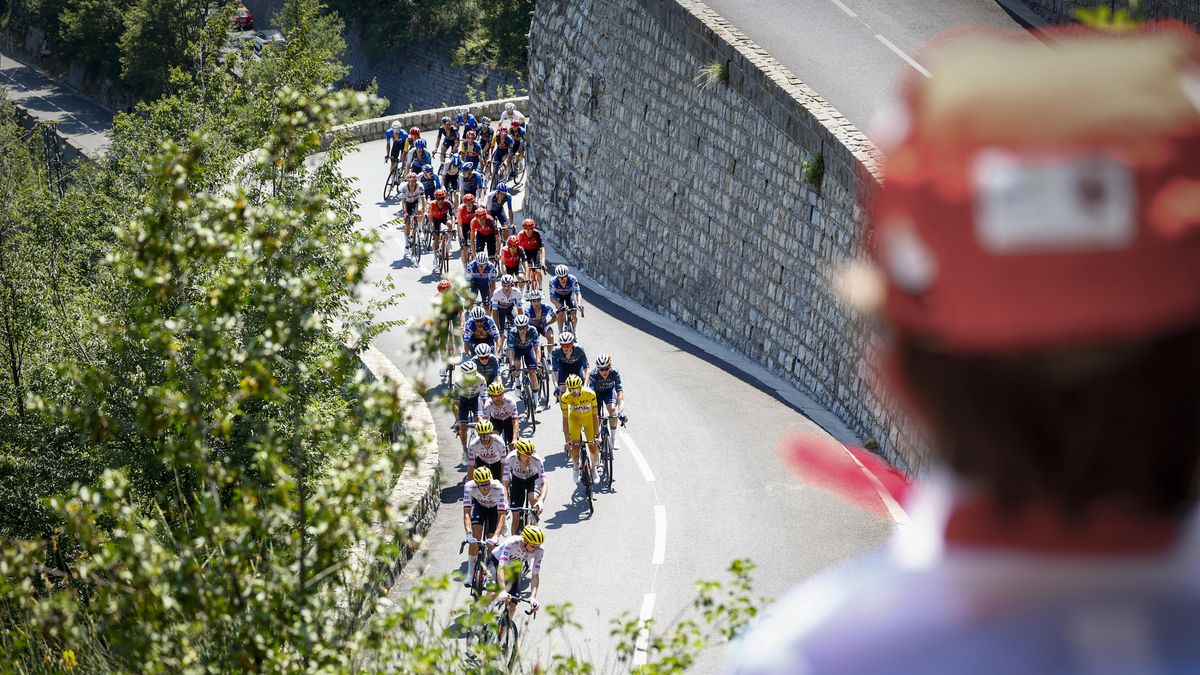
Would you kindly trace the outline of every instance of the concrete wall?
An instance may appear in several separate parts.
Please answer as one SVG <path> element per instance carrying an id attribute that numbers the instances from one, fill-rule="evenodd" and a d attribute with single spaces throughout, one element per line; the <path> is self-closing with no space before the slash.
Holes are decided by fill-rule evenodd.
<path id="1" fill-rule="evenodd" d="M 351 68 L 347 78 L 348 82 L 378 81 L 379 95 L 389 99 L 388 114 L 446 106 L 468 99 L 468 87 L 474 87 L 484 99 L 497 98 L 496 89 L 512 86 L 514 94 L 520 94 L 525 85 L 521 78 L 503 72 L 477 67 L 467 68 L 455 67 L 450 62 L 450 53 L 454 45 L 449 43 L 418 44 L 397 49 L 377 59 L 370 58 L 362 46 L 358 25 L 354 17 L 342 17 L 347 24 L 343 35 L 348 46 L 342 60 Z M 273 15 L 284 5 L 283 0 L 243 0 L 256 17 L 256 29 L 270 27 Z"/>
<path id="2" fill-rule="evenodd" d="M 1020 0 L 1036 14 L 1049 23 L 1064 23 L 1074 21 L 1074 13 L 1075 9 L 1107 6 L 1115 9 L 1128 8 L 1128 0 Z M 1200 3 L 1196 0 L 1141 0 L 1140 7 L 1143 16 L 1150 19 L 1175 19 L 1189 24 L 1195 27 L 1200 27 Z"/>
<path id="3" fill-rule="evenodd" d="M 529 186 L 524 209 L 545 228 L 555 244 L 592 276 L 629 297 L 739 351 L 811 394 L 864 439 L 877 438 L 887 457 L 916 472 L 925 458 L 910 427 L 894 414 L 895 405 L 871 395 L 874 373 L 858 361 L 870 335 L 836 296 L 830 284 L 835 265 L 863 255 L 859 236 L 866 203 L 880 184 L 879 153 L 864 136 L 806 85 L 706 6 L 692 0 L 538 0 L 531 36 L 530 77 Z M 728 80 L 703 89 L 694 78 L 710 62 L 727 68 Z M 826 169 L 820 186 L 805 184 L 802 164 L 820 152 Z"/>

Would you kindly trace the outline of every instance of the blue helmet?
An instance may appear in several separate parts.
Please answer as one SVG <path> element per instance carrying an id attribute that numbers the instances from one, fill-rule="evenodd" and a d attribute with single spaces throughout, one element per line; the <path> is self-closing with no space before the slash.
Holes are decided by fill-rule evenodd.
<path id="1" fill-rule="evenodd" d="M 462 169 L 466 171 L 470 171 L 475 168 L 475 164 L 472 162 L 466 162 L 462 164 Z"/>
<path id="2" fill-rule="evenodd" d="M 443 116 L 441 119 L 441 123 L 444 125 L 450 123 L 451 119 L 447 116 Z"/>
<path id="3" fill-rule="evenodd" d="M 459 154 L 456 153 L 451 156 L 450 161 L 450 166 L 461 166 L 462 163 Z"/>
<path id="4" fill-rule="evenodd" d="M 482 124 L 489 124 L 491 120 L 487 117 L 485 116 L 480 119 Z"/>
<path id="5" fill-rule="evenodd" d="M 426 141 L 423 139 L 417 139 L 415 143 L 415 147 L 417 148 L 421 148 L 422 149 L 426 147 Z"/>
<path id="6" fill-rule="evenodd" d="M 424 164 L 421 169 L 425 172 L 432 172 L 434 167 L 430 164 Z"/>
<path id="7" fill-rule="evenodd" d="M 508 194 L 509 189 L 506 183 L 500 182 L 497 187 L 498 192 Z"/>

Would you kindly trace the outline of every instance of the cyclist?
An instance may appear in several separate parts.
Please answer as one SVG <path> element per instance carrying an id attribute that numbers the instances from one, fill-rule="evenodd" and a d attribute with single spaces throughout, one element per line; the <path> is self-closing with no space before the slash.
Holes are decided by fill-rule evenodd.
<path id="1" fill-rule="evenodd" d="M 587 356 L 583 348 L 575 344 L 576 337 L 571 333 L 563 331 L 558 337 L 559 346 L 552 351 L 551 358 L 551 364 L 556 376 L 557 387 L 554 394 L 559 397 L 564 382 L 572 375 L 578 376 L 585 382 L 589 377 Z"/>
<path id="2" fill-rule="evenodd" d="M 500 346 L 503 347 L 503 340 L 506 335 L 506 331 L 515 313 L 523 312 L 523 305 L 522 294 L 516 287 L 516 280 L 511 274 L 505 274 L 500 279 L 501 287 L 495 291 L 491 297 L 491 308 L 494 319 L 501 334 Z"/>
<path id="3" fill-rule="evenodd" d="M 443 184 L 448 191 L 452 202 L 456 207 L 459 202 L 459 178 L 461 171 L 462 163 L 460 155 L 456 152 L 450 155 L 449 160 L 441 163 L 439 172 Z"/>
<path id="4" fill-rule="evenodd" d="M 528 290 L 541 289 L 541 273 L 533 268 L 545 269 L 545 250 L 540 230 L 536 229 L 536 222 L 531 218 L 525 218 L 522 223 L 522 230 L 518 235 L 518 242 L 524 262 L 527 286 Z"/>
<path id="5" fill-rule="evenodd" d="M 427 142 L 422 138 L 417 138 L 414 143 L 412 149 L 408 151 L 405 160 L 405 164 L 414 173 L 422 173 L 424 165 L 430 165 L 433 160 L 432 154 L 427 149 Z"/>
<path id="6" fill-rule="evenodd" d="M 464 139 L 460 145 L 460 154 L 464 163 L 469 162 L 476 167 L 480 167 L 483 150 L 482 146 L 476 139 L 476 131 L 468 131 L 465 135 Z"/>
<path id="7" fill-rule="evenodd" d="M 439 345 L 439 349 L 444 349 L 445 353 L 448 357 L 454 357 L 457 353 L 457 341 L 455 338 L 457 331 L 455 330 L 456 320 L 456 316 L 452 316 L 447 320 L 446 330 L 444 335 L 443 344 Z M 435 304 L 440 304 L 440 295 L 451 291 L 453 286 L 450 280 L 444 278 L 439 280 L 436 286 Z M 443 377 L 446 378 L 452 373 L 451 369 L 444 372 Z"/>
<path id="8" fill-rule="evenodd" d="M 404 157 L 406 137 L 403 135 L 401 122 L 397 121 L 393 121 L 390 127 L 385 133 L 385 162 L 390 162 L 389 177 L 396 172 L 400 159 Z"/>
<path id="9" fill-rule="evenodd" d="M 529 602 L 533 610 L 540 608 L 536 596 L 538 592 L 545 534 L 544 529 L 538 526 L 528 525 L 523 528 L 520 535 L 514 535 L 506 538 L 492 549 L 489 563 L 495 567 L 495 575 L 499 589 L 492 602 L 506 601 L 510 617 L 515 609 L 515 604 L 510 597 L 517 592 L 521 577 L 514 578 L 510 584 L 505 577 L 505 567 L 515 560 L 527 563 L 531 573 Z"/>
<path id="10" fill-rule="evenodd" d="M 467 317 L 464 323 L 463 340 L 465 354 L 469 358 L 475 352 L 475 348 L 481 344 L 493 345 L 497 342 L 499 335 L 495 324 L 482 306 L 474 306 L 467 313 Z"/>
<path id="11" fill-rule="evenodd" d="M 478 207 L 475 212 L 471 225 L 475 248 L 477 255 L 483 255 L 486 248 L 486 258 L 495 260 L 498 250 L 498 230 L 494 219 L 484 208 Z"/>
<path id="12" fill-rule="evenodd" d="M 458 400 L 457 421 L 454 425 L 458 432 L 463 452 L 465 458 L 467 446 L 467 430 L 472 415 L 476 415 L 479 411 L 481 394 L 486 386 L 486 382 L 483 376 L 479 374 L 477 363 L 473 360 L 467 360 L 460 364 L 461 378 L 456 390 Z"/>
<path id="13" fill-rule="evenodd" d="M 423 189 L 418 181 L 418 175 L 410 172 L 406 177 L 406 181 L 400 187 L 399 196 L 404 208 L 404 225 L 405 239 L 408 240 L 412 234 L 411 229 L 414 219 L 417 214 L 424 195 Z"/>
<path id="14" fill-rule="evenodd" d="M 493 422 L 482 418 L 483 413 L 481 408 L 480 417 L 475 424 L 476 437 L 468 446 L 467 474 L 469 475 L 478 467 L 487 467 L 492 475 L 498 477 L 502 475 L 503 463 L 508 451 L 506 444 L 500 436 L 496 434 Z"/>
<path id="15" fill-rule="evenodd" d="M 459 133 L 457 128 L 451 123 L 451 119 L 447 116 L 441 117 L 441 122 L 435 142 L 435 146 L 439 151 L 441 161 L 445 162 L 448 152 L 453 153 L 454 149 L 459 143 Z"/>
<path id="16" fill-rule="evenodd" d="M 469 112 L 469 108 L 464 106 L 460 108 L 455 119 L 455 126 L 461 137 L 468 131 L 474 132 L 477 129 L 478 123 L 474 115 Z"/>
<path id="17" fill-rule="evenodd" d="M 469 195 L 475 198 L 482 189 L 483 178 L 476 170 L 476 163 L 469 161 L 464 161 L 462 168 L 462 175 L 460 180 L 461 186 L 461 191 L 464 195 Z"/>
<path id="18" fill-rule="evenodd" d="M 500 367 L 500 360 L 492 344 L 484 342 L 474 346 L 474 360 L 477 366 L 479 372 L 484 378 L 488 385 L 495 383 L 499 379 Z"/>
<path id="19" fill-rule="evenodd" d="M 495 138 L 495 134 L 490 125 L 490 119 L 485 116 L 480 119 L 480 126 L 478 130 L 478 135 L 481 146 L 483 157 L 489 157 Z M 485 176 L 487 172 L 487 164 L 480 164 L 481 169 L 484 169 Z"/>
<path id="20" fill-rule="evenodd" d="M 433 168 L 431 164 L 424 164 L 421 168 L 421 172 L 418 176 L 418 181 L 421 186 L 423 197 L 423 204 L 427 204 L 434 199 L 437 190 L 442 187 L 440 180 L 433 172 Z"/>
<path id="21" fill-rule="evenodd" d="M 508 126 L 504 126 L 499 129 L 493 137 L 491 155 L 491 174 L 493 188 L 504 177 L 504 170 L 507 166 L 508 157 L 513 145 L 513 138 L 510 134 Z"/>
<path id="22" fill-rule="evenodd" d="M 498 123 L 502 127 L 511 125 L 515 121 L 519 124 L 524 122 L 525 117 L 521 112 L 517 110 L 514 103 L 510 102 L 505 104 L 503 111 L 498 119 Z"/>
<path id="23" fill-rule="evenodd" d="M 505 444 L 511 445 L 515 434 L 518 412 L 515 399 L 510 394 L 506 393 L 503 383 L 498 380 L 489 384 L 487 389 L 488 399 L 484 401 L 481 417 L 491 422 L 503 439 Z"/>
<path id="24" fill-rule="evenodd" d="M 511 371 L 515 372 L 519 368 L 535 368 L 539 365 L 538 350 L 540 341 L 537 329 L 531 326 L 529 315 L 520 312 L 513 320 L 513 327 L 509 332 L 506 338 Z M 529 375 L 532 389 L 536 398 L 540 388 L 537 371 L 530 370 Z M 517 358 L 521 359 L 519 366 Z"/>
<path id="25" fill-rule="evenodd" d="M 512 222 L 514 218 L 512 208 L 512 199 L 509 193 L 508 185 L 504 182 L 500 182 L 494 191 L 488 193 L 485 198 L 484 205 L 487 210 L 488 214 L 497 220 L 507 229 L 508 223 Z"/>
<path id="26" fill-rule="evenodd" d="M 538 333 L 546 339 L 546 347 L 553 348 L 555 344 L 555 332 L 551 324 L 554 320 L 556 312 L 551 306 L 542 303 L 542 294 L 541 290 L 534 289 L 526 293 L 525 298 L 528 304 L 525 313 L 530 320 L 530 325 L 534 327 Z"/>
<path id="27" fill-rule="evenodd" d="M 619 372 L 612 365 L 611 355 L 603 354 L 595 358 L 594 369 L 589 376 L 589 387 L 596 393 L 598 402 L 606 407 L 609 415 L 609 428 L 615 432 L 619 420 L 623 422 L 627 419 L 623 413 L 624 397 L 623 388 Z"/>
<path id="28" fill-rule="evenodd" d="M 487 303 L 490 299 L 495 287 L 496 267 L 488 258 L 487 253 L 481 250 L 475 256 L 473 261 L 465 266 L 465 270 L 470 282 L 470 291 L 477 296 L 477 301 L 481 304 Z"/>
<path id="29" fill-rule="evenodd" d="M 435 245 L 442 254 L 448 259 L 449 237 L 449 229 L 448 220 L 452 205 L 446 198 L 447 194 L 446 189 L 438 188 L 433 192 L 433 198 L 429 203 L 426 210 L 426 216 L 432 227 L 435 239 Z M 440 275 L 440 265 L 437 271 Z"/>
<path id="30" fill-rule="evenodd" d="M 511 123 L 509 134 L 512 139 L 512 146 L 508 162 L 510 167 L 510 174 L 514 173 L 519 160 L 523 159 L 525 146 L 524 141 L 525 133 L 525 129 L 519 120 L 515 120 Z"/>
<path id="31" fill-rule="evenodd" d="M 564 319 L 567 313 L 565 309 L 575 308 L 583 309 L 583 301 L 580 284 L 575 276 L 569 273 L 569 268 L 563 264 L 558 264 L 554 270 L 554 277 L 548 282 L 550 297 L 556 309 L 558 326 L 561 332 Z M 576 331 L 580 320 L 578 313 L 575 318 Z"/>
<path id="32" fill-rule="evenodd" d="M 460 245 L 460 254 L 462 262 L 466 267 L 469 257 L 473 255 L 472 248 L 470 226 L 474 216 L 474 211 L 476 207 L 474 194 L 467 193 L 462 195 L 462 202 L 458 208 L 457 215 L 459 225 Z"/>
<path id="33" fill-rule="evenodd" d="M 513 449 L 504 460 L 502 479 L 512 507 L 522 507 L 528 499 L 529 508 L 540 515 L 542 508 L 540 504 L 546 497 L 548 491 L 545 485 L 543 460 L 534 454 L 535 448 L 533 441 L 528 439 L 519 439 L 513 445 Z M 522 513 L 513 512 L 512 524 L 509 532 L 521 532 Z"/>
<path id="34" fill-rule="evenodd" d="M 502 512 L 507 515 L 507 499 L 503 484 L 495 479 L 487 467 L 479 467 L 472 472 L 470 480 L 464 481 L 464 524 L 467 540 L 471 542 L 466 581 L 468 587 L 474 572 L 475 559 L 478 544 L 487 536 L 485 543 L 490 547 L 495 545 L 499 539 L 502 525 L 506 519 L 500 517 Z"/>
<path id="35" fill-rule="evenodd" d="M 573 468 L 573 477 L 575 481 L 579 480 L 578 442 L 582 431 L 591 456 L 591 479 L 594 484 L 597 480 L 596 469 L 598 458 L 597 432 L 599 428 L 598 403 L 595 392 L 584 386 L 584 380 L 578 375 L 572 375 L 565 379 L 567 391 L 560 399 L 564 440 L 569 452 Z"/>
<path id="36" fill-rule="evenodd" d="M 505 275 L 509 275 L 522 281 L 526 278 L 523 272 L 521 263 L 522 259 L 522 254 L 519 244 L 519 240 L 517 235 L 509 235 L 505 243 L 505 246 L 501 249 L 499 258 L 501 266 L 501 270 Z"/>

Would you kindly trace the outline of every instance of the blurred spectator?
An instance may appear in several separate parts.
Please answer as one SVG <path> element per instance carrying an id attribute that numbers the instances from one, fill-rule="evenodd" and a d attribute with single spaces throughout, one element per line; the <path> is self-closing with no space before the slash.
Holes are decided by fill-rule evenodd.
<path id="1" fill-rule="evenodd" d="M 921 57 L 934 77 L 911 77 L 886 128 L 887 182 L 872 205 L 867 239 L 877 268 L 877 292 L 857 292 L 857 300 L 876 298 L 890 337 L 883 359 L 890 386 L 928 433 L 941 467 L 920 479 L 905 507 L 912 521 L 881 554 L 812 579 L 771 607 L 741 641 L 731 669 L 742 674 L 1200 673 L 1200 538 L 1195 517 L 1200 437 L 1200 39 L 1180 24 L 1157 24 L 1117 36 L 1063 29 L 1051 48 L 1028 37 L 987 31 L 957 32 L 934 42 Z"/>

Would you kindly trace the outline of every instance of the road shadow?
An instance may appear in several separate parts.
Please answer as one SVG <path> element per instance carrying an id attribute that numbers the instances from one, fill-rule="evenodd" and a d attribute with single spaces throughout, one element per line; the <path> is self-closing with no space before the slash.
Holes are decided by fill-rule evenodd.
<path id="1" fill-rule="evenodd" d="M 547 518 L 543 518 L 539 524 L 546 529 L 555 530 L 567 525 L 580 523 L 591 518 L 586 497 L 584 497 L 581 489 L 577 484 L 572 494 L 571 502 Z"/>
<path id="2" fill-rule="evenodd" d="M 549 453 L 544 451 L 540 453 L 543 458 L 543 465 L 545 470 L 549 471 L 560 468 L 566 468 L 569 466 L 567 452 L 559 446 L 556 451 Z"/>
<path id="3" fill-rule="evenodd" d="M 411 259 L 406 256 L 402 257 L 402 258 L 394 260 L 389 266 L 393 269 L 405 269 L 417 266 Z"/>

